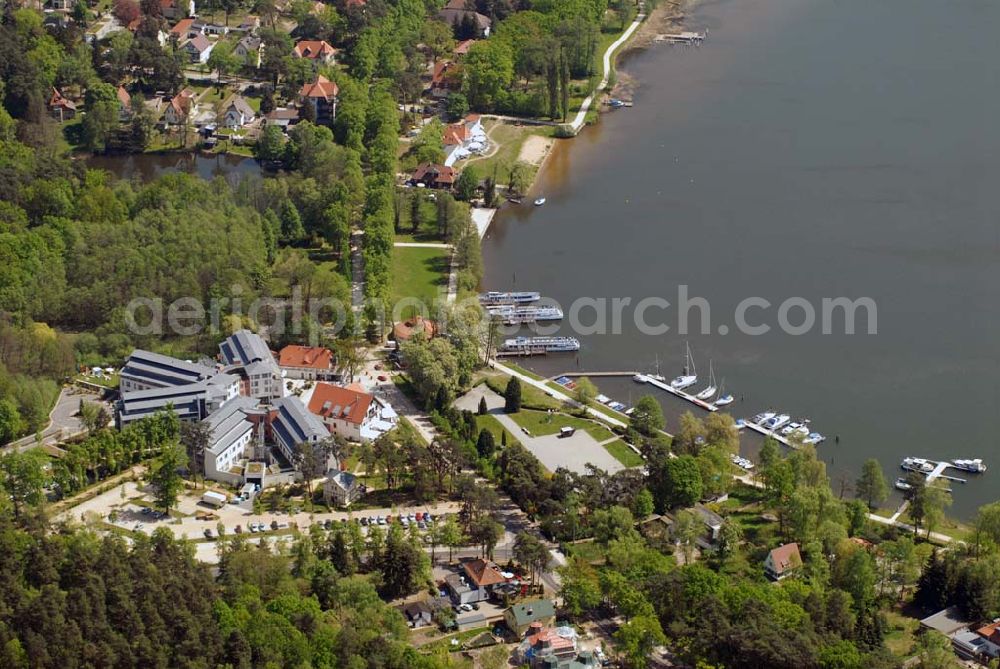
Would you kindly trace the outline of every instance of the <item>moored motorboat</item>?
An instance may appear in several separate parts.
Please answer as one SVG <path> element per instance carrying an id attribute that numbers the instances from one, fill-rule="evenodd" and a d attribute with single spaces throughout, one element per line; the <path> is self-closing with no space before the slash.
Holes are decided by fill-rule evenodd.
<path id="1" fill-rule="evenodd" d="M 935 464 L 927 459 L 911 457 L 905 457 L 901 464 L 901 468 L 908 471 L 913 471 L 927 474 L 933 472 L 935 468 Z"/>
<path id="2" fill-rule="evenodd" d="M 764 423 L 775 417 L 776 414 L 773 412 L 763 412 L 758 414 L 751 419 L 751 422 L 764 427 Z"/>
<path id="3" fill-rule="evenodd" d="M 646 375 L 640 374 L 635 374 L 633 377 L 633 381 L 640 383 L 648 383 L 650 379 Z"/>
<path id="4" fill-rule="evenodd" d="M 825 441 L 826 437 L 818 432 L 811 432 L 803 441 L 803 443 L 815 445 Z"/>
<path id="5" fill-rule="evenodd" d="M 987 469 L 987 465 L 981 460 L 983 459 L 958 459 L 952 460 L 953 467 L 965 471 L 976 473 L 984 473 Z"/>
<path id="6" fill-rule="evenodd" d="M 539 197 L 534 201 L 534 205 L 537 206 L 541 206 L 545 204 L 546 202 L 546 198 L 544 197 Z"/>
<path id="7" fill-rule="evenodd" d="M 776 431 L 783 426 L 790 420 L 790 416 L 786 414 L 780 414 L 769 419 L 761 426 L 772 431 Z"/>
<path id="8" fill-rule="evenodd" d="M 913 489 L 913 485 L 904 478 L 900 477 L 895 480 L 895 488 L 896 488 L 902 491 L 908 491 Z"/>

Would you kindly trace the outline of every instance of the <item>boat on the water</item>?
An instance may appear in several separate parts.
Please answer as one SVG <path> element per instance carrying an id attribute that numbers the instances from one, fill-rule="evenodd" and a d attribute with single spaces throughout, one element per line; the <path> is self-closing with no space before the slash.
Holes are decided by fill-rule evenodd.
<path id="1" fill-rule="evenodd" d="M 933 472 L 935 468 L 935 463 L 923 458 L 907 457 L 902 460 L 901 468 L 908 471 L 913 471 L 926 474 Z"/>
<path id="2" fill-rule="evenodd" d="M 803 441 L 803 443 L 815 445 L 825 441 L 826 437 L 818 432 L 811 432 Z"/>
<path id="3" fill-rule="evenodd" d="M 724 377 L 720 385 L 719 396 L 713 403 L 717 406 L 725 406 L 732 403 L 734 399 L 733 395 L 725 393 L 725 380 Z"/>
<path id="4" fill-rule="evenodd" d="M 764 422 L 761 426 L 774 432 L 783 426 L 790 420 L 790 416 L 786 414 L 781 414 L 772 417 Z"/>
<path id="5" fill-rule="evenodd" d="M 540 293 L 535 291 L 517 291 L 511 292 L 489 291 L 479 295 L 479 301 L 483 306 L 518 304 L 528 304 L 532 302 L 538 301 L 541 297 Z"/>
<path id="6" fill-rule="evenodd" d="M 683 370 L 683 374 L 675 378 L 670 382 L 670 386 L 678 391 L 689 387 L 697 383 L 697 376 L 695 367 L 689 344 L 686 343 L 686 355 L 685 364 Z"/>
<path id="7" fill-rule="evenodd" d="M 544 197 L 539 197 L 534 201 L 534 205 L 537 206 L 541 206 L 545 204 L 546 202 L 546 198 Z"/>
<path id="8" fill-rule="evenodd" d="M 798 430 L 803 426 L 803 422 L 794 421 L 785 426 L 781 431 L 782 436 L 787 436 Z M 808 428 L 805 433 L 808 435 Z"/>
<path id="9" fill-rule="evenodd" d="M 987 469 L 987 465 L 982 460 L 977 458 L 978 459 L 958 459 L 952 460 L 952 466 L 958 469 L 974 473 L 984 473 Z"/>
<path id="10" fill-rule="evenodd" d="M 758 414 L 751 419 L 751 422 L 758 425 L 763 426 L 765 422 L 775 417 L 776 414 L 773 412 L 763 412 Z"/>
<path id="11" fill-rule="evenodd" d="M 561 320 L 564 315 L 560 308 L 549 306 L 525 306 L 499 305 L 487 307 L 486 311 L 492 317 L 498 318 L 505 324 L 509 325 L 542 321 L 550 321 Z"/>
<path id="12" fill-rule="evenodd" d="M 501 346 L 501 350 L 506 352 L 529 351 L 562 352 L 578 351 L 581 343 L 575 337 L 549 336 L 527 337 L 523 336 L 506 339 Z"/>
<path id="13" fill-rule="evenodd" d="M 896 488 L 902 491 L 908 491 L 913 489 L 913 485 L 904 478 L 900 477 L 895 480 L 895 488 Z"/>
<path id="14" fill-rule="evenodd" d="M 716 394 L 717 390 L 712 361 L 710 359 L 710 376 L 709 385 L 703 390 L 696 394 L 696 398 L 704 401 L 708 400 Z"/>

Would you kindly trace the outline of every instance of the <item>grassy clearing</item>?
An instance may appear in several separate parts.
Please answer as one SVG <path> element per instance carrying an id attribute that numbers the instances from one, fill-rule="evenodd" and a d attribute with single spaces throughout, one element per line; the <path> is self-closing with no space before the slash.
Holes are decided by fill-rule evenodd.
<path id="1" fill-rule="evenodd" d="M 560 413 L 552 413 L 530 410 L 523 410 L 515 414 L 511 414 L 511 418 L 521 426 L 526 429 L 534 436 L 544 436 L 558 433 L 562 427 L 570 427 L 584 431 L 598 441 L 603 441 L 613 438 L 613 433 L 605 427 L 593 421 Z"/>
<path id="2" fill-rule="evenodd" d="M 450 255 L 448 249 L 434 248 L 394 247 L 393 252 L 393 282 L 392 299 L 394 303 L 404 298 L 415 298 L 428 306 L 442 296 L 442 291 L 447 289 Z M 404 317 L 412 315 L 404 312 Z"/>
<path id="3" fill-rule="evenodd" d="M 584 541 L 579 543 L 567 544 L 566 547 L 567 555 L 572 558 L 578 558 L 592 564 L 603 564 L 605 560 L 604 547 L 599 543 L 592 541 Z"/>
<path id="4" fill-rule="evenodd" d="M 604 445 L 604 448 L 625 467 L 637 467 L 644 464 L 643 458 L 629 447 L 623 440 L 619 439 Z"/>
<path id="5" fill-rule="evenodd" d="M 912 656 L 915 645 L 916 632 L 919 628 L 919 621 L 905 616 L 895 611 L 887 611 L 886 616 L 890 630 L 885 639 L 885 644 L 895 656 L 902 658 Z"/>
<path id="6" fill-rule="evenodd" d="M 480 627 L 448 635 L 430 642 L 420 647 L 422 651 L 430 653 L 451 652 L 457 652 L 462 650 L 464 643 L 476 637 L 485 632 L 491 631 L 489 627 Z M 452 640 L 456 640 L 459 642 L 452 645 Z"/>
<path id="7" fill-rule="evenodd" d="M 550 126 L 515 125 L 497 121 L 487 125 L 487 131 L 493 144 L 498 145 L 497 152 L 488 157 L 466 161 L 459 166 L 474 165 L 481 176 L 492 176 L 496 169 L 498 182 L 505 184 L 508 180 L 510 168 L 518 161 L 523 145 L 528 138 L 534 135 L 549 137 L 553 136 L 554 128 Z M 531 165 L 531 180 L 533 180 L 538 166 Z"/>
<path id="8" fill-rule="evenodd" d="M 501 438 L 503 433 L 507 433 L 507 446 L 520 443 L 514 434 L 505 429 L 495 416 L 491 415 L 480 416 L 476 415 L 477 432 L 485 429 L 492 433 L 498 447 L 502 442 Z"/>
<path id="9" fill-rule="evenodd" d="M 559 401 L 547 395 L 539 389 L 526 383 L 522 383 L 522 408 L 539 410 L 560 409 L 562 405 Z M 510 377 L 504 374 L 492 374 L 484 377 L 485 383 L 495 392 L 503 396 Z"/>

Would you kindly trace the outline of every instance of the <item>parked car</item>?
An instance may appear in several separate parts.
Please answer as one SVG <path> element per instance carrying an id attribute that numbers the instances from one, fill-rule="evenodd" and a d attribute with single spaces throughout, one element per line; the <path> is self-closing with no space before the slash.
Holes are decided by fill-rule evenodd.
<path id="1" fill-rule="evenodd" d="M 213 537 L 213 531 L 209 528 L 205 528 L 203 533 L 206 539 L 212 539 Z"/>
<path id="2" fill-rule="evenodd" d="M 257 528 L 257 524 L 253 522 L 249 522 L 251 523 L 248 523 L 248 528 L 251 533 L 255 533 L 258 531 Z"/>
<path id="3" fill-rule="evenodd" d="M 369 522 L 367 517 L 361 517 L 360 519 L 360 523 L 362 526 L 366 526 L 370 523 Z"/>
<path id="4" fill-rule="evenodd" d="M 272 520 L 270 526 L 272 530 L 278 530 L 280 526 L 277 520 Z"/>

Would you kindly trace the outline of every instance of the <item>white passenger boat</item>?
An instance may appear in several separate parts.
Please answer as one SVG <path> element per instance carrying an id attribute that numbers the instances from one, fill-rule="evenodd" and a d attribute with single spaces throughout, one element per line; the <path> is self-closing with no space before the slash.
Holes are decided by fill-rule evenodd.
<path id="1" fill-rule="evenodd" d="M 965 471 L 976 473 L 984 473 L 987 469 L 987 465 L 980 459 L 956 459 L 952 461 L 953 467 Z"/>
<path id="2" fill-rule="evenodd" d="M 685 364 L 683 370 L 683 374 L 677 377 L 670 382 L 671 387 L 677 390 L 681 390 L 689 387 L 697 383 L 697 376 L 695 367 L 689 344 L 686 344 L 686 355 Z"/>
<path id="3" fill-rule="evenodd" d="M 539 292 L 531 291 L 515 291 L 511 292 L 493 291 L 489 291 L 479 295 L 479 300 L 482 305 L 528 304 L 539 300 L 541 296 Z"/>
<path id="4" fill-rule="evenodd" d="M 544 197 L 539 197 L 534 201 L 534 205 L 537 206 L 541 206 L 545 204 L 546 202 L 546 198 Z"/>
<path id="5" fill-rule="evenodd" d="M 935 467 L 934 463 L 928 460 L 922 458 L 908 457 L 903 459 L 901 464 L 901 468 L 908 471 L 913 471 L 928 474 L 934 471 Z"/>
<path id="6" fill-rule="evenodd" d="M 538 337 L 518 337 L 506 339 L 501 347 L 502 351 L 530 351 L 539 350 L 547 352 L 571 352 L 580 350 L 580 342 L 576 338 L 557 336 L 540 336 Z"/>

